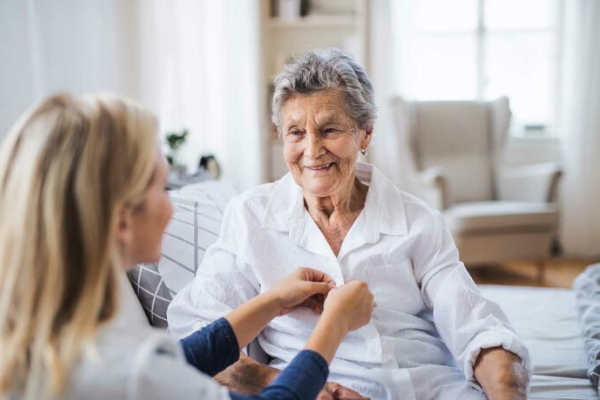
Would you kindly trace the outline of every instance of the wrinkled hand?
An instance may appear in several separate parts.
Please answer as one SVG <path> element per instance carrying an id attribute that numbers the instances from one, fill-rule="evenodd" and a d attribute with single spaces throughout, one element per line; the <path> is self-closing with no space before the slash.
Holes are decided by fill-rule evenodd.
<path id="1" fill-rule="evenodd" d="M 280 309 L 278 315 L 284 315 L 299 307 L 309 307 L 319 314 L 323 311 L 323 302 L 330 290 L 336 286 L 335 281 L 328 275 L 323 272 L 307 267 L 299 267 L 280 282 L 268 291 L 275 298 L 279 305 Z"/>
<path id="2" fill-rule="evenodd" d="M 370 400 L 356 392 L 336 383 L 332 382 L 327 382 L 317 397 L 317 400 Z"/>
<path id="3" fill-rule="evenodd" d="M 478 357 L 474 366 L 474 374 L 489 399 L 494 400 L 525 400 L 527 392 L 527 372 L 523 366 L 520 358 L 516 355 L 500 347 L 482 349 Z"/>

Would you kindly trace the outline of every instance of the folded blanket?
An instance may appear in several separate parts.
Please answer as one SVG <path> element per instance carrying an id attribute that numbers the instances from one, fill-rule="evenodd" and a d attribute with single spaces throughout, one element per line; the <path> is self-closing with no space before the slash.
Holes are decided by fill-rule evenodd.
<path id="1" fill-rule="evenodd" d="M 576 293 L 577 305 L 586 348 L 588 364 L 588 376 L 597 388 L 599 386 L 600 370 L 600 264 L 596 264 L 588 267 L 583 273 L 578 276 L 574 282 L 573 287 Z"/>

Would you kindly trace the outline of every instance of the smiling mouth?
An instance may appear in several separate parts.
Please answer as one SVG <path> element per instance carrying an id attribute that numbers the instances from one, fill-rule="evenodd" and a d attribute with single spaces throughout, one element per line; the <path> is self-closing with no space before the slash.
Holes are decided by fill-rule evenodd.
<path id="1" fill-rule="evenodd" d="M 306 166 L 304 167 L 312 171 L 322 171 L 326 170 L 330 167 L 334 165 L 333 161 L 332 163 L 325 164 L 318 166 Z"/>

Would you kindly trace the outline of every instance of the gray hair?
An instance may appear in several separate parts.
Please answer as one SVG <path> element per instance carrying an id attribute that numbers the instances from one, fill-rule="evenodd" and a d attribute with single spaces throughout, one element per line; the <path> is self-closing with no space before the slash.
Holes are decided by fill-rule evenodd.
<path id="1" fill-rule="evenodd" d="M 373 86 L 362 68 L 349 54 L 338 49 L 333 48 L 325 50 L 314 50 L 295 58 L 284 66 L 284 70 L 274 79 L 274 91 L 272 103 L 272 121 L 280 133 L 282 128 L 282 109 L 285 102 L 295 94 L 308 94 L 327 89 L 338 89 L 342 91 L 345 97 L 347 110 L 350 116 L 357 124 L 360 129 L 372 129 L 377 109 L 375 103 Z"/>

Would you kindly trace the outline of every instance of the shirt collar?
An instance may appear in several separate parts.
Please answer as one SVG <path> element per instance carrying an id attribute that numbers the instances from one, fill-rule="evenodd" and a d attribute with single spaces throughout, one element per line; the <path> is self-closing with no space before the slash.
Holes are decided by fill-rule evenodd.
<path id="1" fill-rule="evenodd" d="M 365 230 L 370 231 L 372 236 L 375 233 L 379 233 L 391 235 L 406 235 L 408 231 L 403 193 L 378 169 L 373 165 L 362 163 L 357 163 L 356 174 L 359 180 L 363 183 L 369 185 L 364 211 Z"/>
<path id="2" fill-rule="evenodd" d="M 363 163 L 356 163 L 356 175 L 360 181 L 369 186 L 365 206 L 361 215 L 354 224 L 361 224 L 351 229 L 357 228 L 364 233 L 366 241 L 372 243 L 378 240 L 379 234 L 398 235 L 404 235 L 408 233 L 405 209 L 402 192 L 380 171 L 372 165 Z M 302 241 L 306 219 L 306 211 L 301 187 L 296 184 L 289 172 L 282 178 L 276 182 L 262 221 L 262 227 L 284 232 L 289 232 L 296 242 Z"/>

